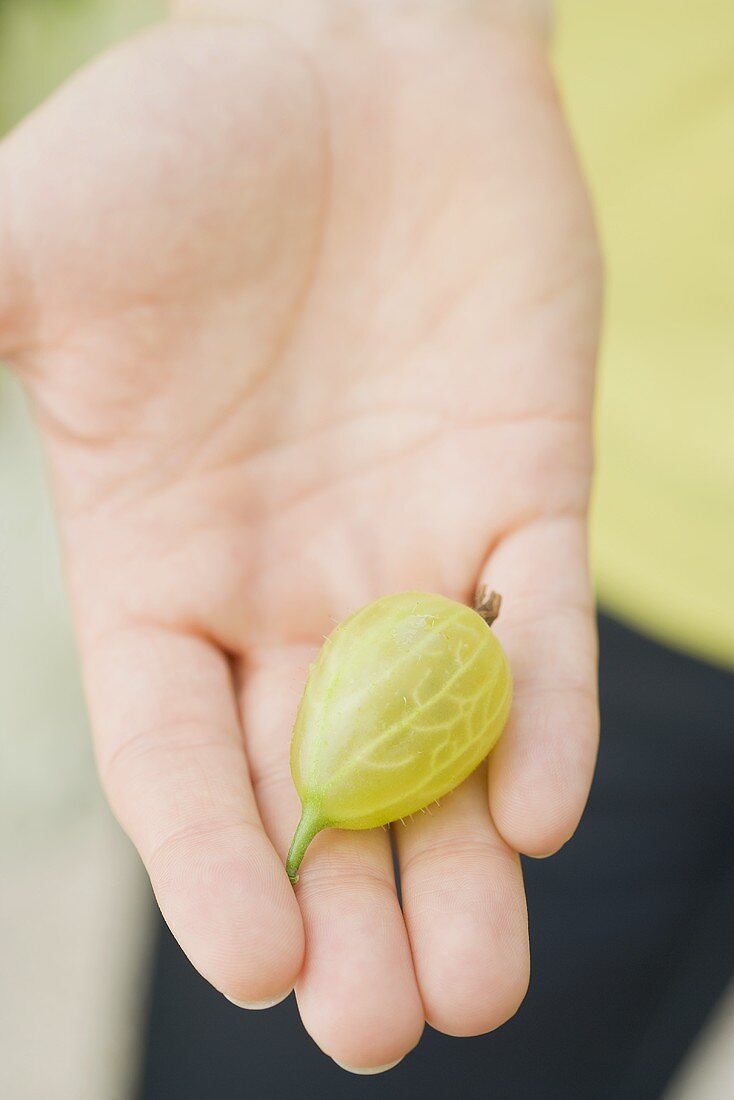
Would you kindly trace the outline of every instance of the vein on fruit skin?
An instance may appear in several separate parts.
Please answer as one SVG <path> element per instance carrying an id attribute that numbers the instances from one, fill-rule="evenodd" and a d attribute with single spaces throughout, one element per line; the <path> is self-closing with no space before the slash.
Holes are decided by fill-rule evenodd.
<path id="1" fill-rule="evenodd" d="M 422 795 L 423 803 L 416 805 L 407 803 L 414 808 L 405 810 L 405 800 L 411 794 L 416 795 L 427 786 L 425 781 L 416 785 L 401 797 L 400 801 L 394 801 L 384 807 L 381 812 L 378 807 L 374 812 L 385 816 L 388 821 L 397 820 L 397 810 L 401 808 L 403 816 L 407 816 L 420 810 L 426 808 L 425 801 L 431 802 L 436 799 Z M 494 709 L 491 717 L 487 722 L 485 728 L 491 725 L 506 705 L 512 693 L 512 682 L 509 677 L 506 687 L 499 702 Z M 470 768 L 461 770 L 452 786 L 442 792 L 441 797 L 458 787 L 479 765 L 484 756 L 473 762 Z M 474 738 L 468 746 L 443 766 L 437 774 L 431 777 L 432 783 L 453 766 L 454 762 L 464 756 L 468 756 L 476 738 Z M 359 820 L 369 815 L 361 815 L 355 820 Z M 495 747 L 494 743 L 489 751 Z"/>
<path id="2" fill-rule="evenodd" d="M 466 663 L 449 677 L 439 692 L 427 703 L 417 704 L 409 716 L 401 719 L 393 723 L 382 732 L 379 737 L 364 749 L 348 760 L 330 779 L 328 784 L 329 788 L 339 781 L 344 773 L 361 762 L 369 759 L 370 755 L 397 732 L 411 724 L 414 717 L 421 712 L 434 706 L 442 699 L 450 694 L 450 689 L 456 681 L 469 671 L 487 647 L 487 641 L 477 647 L 474 653 Z"/>
<path id="3" fill-rule="evenodd" d="M 324 700 L 318 711 L 318 716 L 315 720 L 314 740 L 319 746 L 314 750 L 312 763 L 309 769 L 309 783 L 312 791 L 317 789 L 318 765 L 322 759 L 324 741 L 323 731 L 327 723 L 328 704 L 333 698 L 336 686 L 342 675 L 342 668 L 338 666 L 329 685 L 324 690 Z M 426 633 L 417 646 L 409 650 L 390 666 L 389 670 L 376 680 L 370 680 L 369 685 L 350 698 L 350 708 L 353 713 L 362 701 L 379 685 L 392 678 L 402 665 L 426 648 L 433 637 L 433 633 Z M 367 645 L 371 636 L 385 628 L 385 623 L 379 621 L 379 615 L 376 622 L 371 623 L 371 628 L 360 637 L 361 644 Z M 460 607 L 457 611 L 451 614 L 442 625 L 441 632 L 461 617 L 468 608 Z M 325 651 L 324 664 L 318 679 L 328 679 L 331 654 L 329 647 Z M 311 684 L 305 689 L 313 694 L 317 688 L 316 684 Z M 335 777 L 331 777 L 328 783 L 320 787 L 322 791 L 331 785 Z M 342 771 L 350 765 L 346 764 L 337 774 L 341 776 Z M 361 612 L 352 617 L 357 619 Z M 333 647 L 333 642 L 326 644 Z"/>
<path id="4" fill-rule="evenodd" d="M 374 688 L 392 678 L 397 670 L 428 645 L 434 636 L 435 632 L 426 634 L 419 645 L 413 648 L 409 648 L 400 658 L 390 665 L 389 669 L 381 676 L 370 681 L 368 685 L 361 691 L 354 694 L 350 700 L 350 705 L 354 710 L 359 702 L 368 696 Z M 441 633 L 463 615 L 468 608 L 462 606 L 459 610 L 447 618 L 437 633 Z M 359 640 L 362 645 L 367 646 L 371 634 L 378 633 L 385 627 L 384 622 L 377 622 L 377 629 L 364 634 Z"/>

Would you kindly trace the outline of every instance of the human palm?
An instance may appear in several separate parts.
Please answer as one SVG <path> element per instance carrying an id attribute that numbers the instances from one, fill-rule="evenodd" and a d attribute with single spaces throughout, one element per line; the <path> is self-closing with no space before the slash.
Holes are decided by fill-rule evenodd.
<path id="1" fill-rule="evenodd" d="M 572 833 L 586 797 L 595 751 L 594 635 L 585 561 L 585 517 L 590 471 L 589 426 L 598 288 L 593 230 L 542 55 L 530 40 L 469 18 L 367 18 L 318 26 L 261 17 L 225 24 L 173 23 L 121 48 L 78 77 L 7 142 L 0 163 L 6 260 L 0 271 L 2 345 L 28 386 L 50 460 L 102 778 L 114 808 L 142 854 L 166 919 L 192 961 L 219 990 L 243 1003 L 277 1000 L 295 984 L 304 1023 L 321 1047 L 341 1062 L 362 1068 L 395 1061 L 417 1041 L 425 1019 L 453 1035 L 487 1031 L 509 1016 L 524 995 L 529 961 L 518 852 L 550 853 Z M 287 767 L 290 730 L 308 664 L 334 622 L 383 593 L 415 587 L 466 600 L 484 578 L 505 597 L 497 631 L 510 656 L 517 688 L 512 718 L 488 770 L 475 775 L 434 812 L 393 830 L 403 889 L 398 905 L 389 833 L 324 833 L 313 843 L 294 894 L 281 863 L 300 810 Z"/>

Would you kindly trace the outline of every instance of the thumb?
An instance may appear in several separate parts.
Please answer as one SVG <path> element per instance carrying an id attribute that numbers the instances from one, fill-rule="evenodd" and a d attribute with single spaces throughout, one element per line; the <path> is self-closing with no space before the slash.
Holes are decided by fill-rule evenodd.
<path id="1" fill-rule="evenodd" d="M 21 223 L 19 198 L 23 185 L 17 138 L 12 135 L 0 143 L 0 358 L 12 366 L 19 361 L 32 336 L 34 308 L 30 273 L 25 254 L 24 235 Z"/>

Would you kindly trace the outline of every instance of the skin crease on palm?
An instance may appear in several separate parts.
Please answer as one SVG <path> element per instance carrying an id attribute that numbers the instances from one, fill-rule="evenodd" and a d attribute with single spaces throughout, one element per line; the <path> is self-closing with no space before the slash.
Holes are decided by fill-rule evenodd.
<path id="1" fill-rule="evenodd" d="M 237 1002 L 273 1002 L 295 986 L 303 1024 L 326 1053 L 352 1068 L 384 1067 L 418 1043 L 425 1022 L 452 1035 L 492 1030 L 516 1011 L 528 981 L 527 925 L 518 855 L 548 855 L 572 835 L 587 796 L 596 751 L 595 638 L 586 562 L 586 514 L 591 464 L 590 423 L 599 295 L 598 261 L 592 221 L 540 39 L 474 6 L 309 2 L 276 5 L 233 3 L 229 15 L 203 4 L 109 53 L 72 80 L 0 146 L 0 350 L 26 385 L 49 462 L 102 780 L 114 810 L 144 859 L 163 913 L 189 959 L 218 990 Z M 514 670 L 515 700 L 508 727 L 489 763 L 428 816 L 393 829 L 402 877 L 403 910 L 397 902 L 388 832 L 325 832 L 316 839 L 295 893 L 281 864 L 300 812 L 287 761 L 293 720 L 309 663 L 335 622 L 384 593 L 416 588 L 469 602 L 480 577 L 503 594 L 503 612 L 495 628 Z"/>

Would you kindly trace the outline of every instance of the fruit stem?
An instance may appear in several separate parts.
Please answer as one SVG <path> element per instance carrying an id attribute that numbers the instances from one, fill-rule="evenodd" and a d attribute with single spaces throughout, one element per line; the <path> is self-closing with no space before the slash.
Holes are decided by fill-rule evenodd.
<path id="1" fill-rule="evenodd" d="M 294 886 L 298 881 L 298 871 L 306 850 L 313 839 L 324 826 L 317 810 L 304 804 L 302 814 L 291 844 L 286 861 L 286 871 L 291 882 Z"/>
<path id="2" fill-rule="evenodd" d="M 499 615 L 502 600 L 500 595 L 496 592 L 488 589 L 488 585 L 480 584 L 476 590 L 475 601 L 475 609 L 490 628 Z"/>

